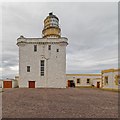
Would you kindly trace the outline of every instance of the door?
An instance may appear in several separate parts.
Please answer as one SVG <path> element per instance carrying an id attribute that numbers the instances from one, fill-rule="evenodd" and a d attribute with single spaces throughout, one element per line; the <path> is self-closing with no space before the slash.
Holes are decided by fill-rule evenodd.
<path id="1" fill-rule="evenodd" d="M 12 81 L 4 81 L 4 88 L 12 88 Z"/>
<path id="2" fill-rule="evenodd" d="M 70 87 L 70 80 L 68 80 L 68 87 Z"/>
<path id="3" fill-rule="evenodd" d="M 29 81 L 29 88 L 35 88 L 35 81 Z"/>
<path id="4" fill-rule="evenodd" d="M 100 88 L 100 82 L 97 82 L 97 88 Z"/>

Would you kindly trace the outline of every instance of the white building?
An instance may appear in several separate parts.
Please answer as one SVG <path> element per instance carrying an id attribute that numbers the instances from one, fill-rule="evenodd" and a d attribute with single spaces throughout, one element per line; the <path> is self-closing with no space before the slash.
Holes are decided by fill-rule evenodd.
<path id="1" fill-rule="evenodd" d="M 8 79 L 4 79 L 0 80 L 0 88 L 17 88 L 18 86 L 18 80 L 14 79 L 12 79 L 6 78 Z"/>
<path id="2" fill-rule="evenodd" d="M 71 87 L 74 82 L 75 86 L 76 87 L 92 87 L 93 86 L 99 88 L 101 87 L 101 74 L 66 74 L 66 80 L 67 84 L 66 82 L 67 87 Z"/>
<path id="3" fill-rule="evenodd" d="M 63 37 L 61 37 L 61 30 L 59 27 L 59 20 L 53 13 L 49 13 L 49 15 L 44 21 L 44 28 L 42 32 L 42 38 L 26 38 L 22 36 L 20 36 L 17 40 L 17 44 L 19 48 L 19 87 L 21 88 L 25 87 L 30 88 L 65 88 L 66 86 L 66 47 L 68 43 L 66 42 L 68 41 L 67 38 Z"/>
<path id="4" fill-rule="evenodd" d="M 103 70 L 102 73 L 102 87 L 103 89 L 116 90 L 120 89 L 120 69 L 106 69 L 108 70 Z"/>

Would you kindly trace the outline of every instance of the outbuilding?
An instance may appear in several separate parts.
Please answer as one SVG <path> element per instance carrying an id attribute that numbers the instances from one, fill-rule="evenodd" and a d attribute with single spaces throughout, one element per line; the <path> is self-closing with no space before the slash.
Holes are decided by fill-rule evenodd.
<path id="1" fill-rule="evenodd" d="M 67 84 L 66 82 L 67 87 L 73 87 L 71 86 L 80 87 L 87 87 L 98 86 L 100 89 L 101 85 L 101 74 L 66 74 L 66 80 Z M 98 84 L 100 85 L 97 85 Z"/>
<path id="2" fill-rule="evenodd" d="M 102 88 L 105 89 L 114 90 L 118 90 L 120 86 L 120 69 L 108 69 L 106 70 L 102 70 L 101 74 L 102 72 Z"/>
<path id="3" fill-rule="evenodd" d="M 2 79 L 1 86 L 3 88 L 14 88 L 18 87 L 18 81 L 14 79 L 4 79 L 3 81 Z"/>

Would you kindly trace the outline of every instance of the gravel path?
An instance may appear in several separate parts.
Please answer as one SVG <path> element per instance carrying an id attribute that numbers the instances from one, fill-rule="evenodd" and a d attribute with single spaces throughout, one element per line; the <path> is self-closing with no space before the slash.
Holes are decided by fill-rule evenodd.
<path id="1" fill-rule="evenodd" d="M 118 117 L 118 93 L 116 92 L 103 91 L 98 89 L 86 88 L 76 88 L 56 89 L 31 89 L 25 88 L 21 89 L 19 88 L 15 88 L 13 89 L 4 89 L 4 91 L 2 94 L 2 104 L 3 110 L 2 112 L 3 118 L 114 118 Z"/>

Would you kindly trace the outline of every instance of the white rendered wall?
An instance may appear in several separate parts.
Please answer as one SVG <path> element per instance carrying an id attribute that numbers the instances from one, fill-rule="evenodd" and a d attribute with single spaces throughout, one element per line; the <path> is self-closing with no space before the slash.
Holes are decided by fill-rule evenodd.
<path id="1" fill-rule="evenodd" d="M 18 87 L 18 81 L 17 80 L 13 80 L 12 83 L 12 87 L 14 88 Z"/>
<path id="2" fill-rule="evenodd" d="M 2 85 L 3 81 L 1 79 L 0 81 L 0 88 L 2 88 Z"/>
<path id="3" fill-rule="evenodd" d="M 74 80 L 75 84 L 75 86 L 92 86 L 93 82 L 93 80 L 98 80 L 96 79 L 101 78 L 101 74 L 100 76 L 89 76 L 85 75 L 87 76 L 83 75 L 85 76 L 79 75 L 81 76 L 74 76 L 76 75 L 73 76 L 69 75 L 71 76 L 67 75 L 66 78 L 66 86 L 69 79 L 70 80 Z M 80 83 L 77 83 L 77 79 L 80 78 Z M 87 83 L 87 79 L 90 79 L 90 83 Z"/>
<path id="4" fill-rule="evenodd" d="M 100 89 L 102 86 L 102 79 L 93 79 L 93 84 L 96 88 L 97 86 L 97 82 L 100 82 Z"/>
<path id="5" fill-rule="evenodd" d="M 112 72 L 104 73 L 103 76 L 103 88 L 117 89 L 118 89 L 118 85 L 116 85 L 115 80 L 115 76 L 119 74 L 118 73 L 117 70 L 116 72 Z M 108 84 L 105 84 L 105 76 L 108 76 Z"/>
<path id="6" fill-rule="evenodd" d="M 25 41 L 27 41 L 27 43 L 19 43 L 19 87 L 28 87 L 28 81 L 35 81 L 35 84 L 36 88 L 57 88 L 65 88 L 66 86 L 66 81 L 65 77 L 66 69 L 66 52 L 67 39 L 63 38 L 59 39 L 18 39 L 18 42 Z M 40 74 L 40 60 L 45 60 L 45 69 L 44 74 L 46 75 L 42 76 Z M 34 45 L 37 45 L 37 52 L 34 52 Z M 30 66 L 30 72 L 27 72 L 27 66 Z M 51 50 L 48 50 L 48 45 L 51 45 Z M 59 52 L 55 51 L 59 48 Z M 41 44 L 42 42 L 47 43 L 45 44 Z M 60 42 L 64 42 L 63 43 L 61 46 Z M 66 43 L 64 43 L 65 41 Z M 33 43 L 30 43 L 31 42 Z"/>

